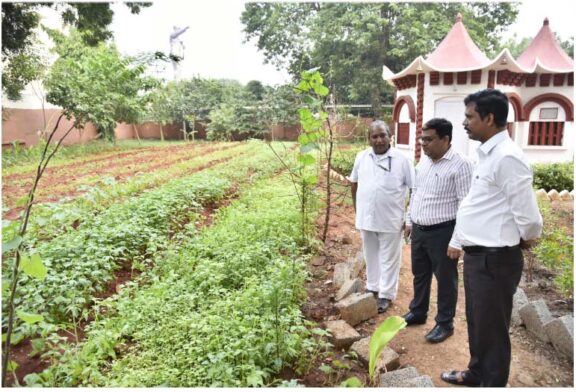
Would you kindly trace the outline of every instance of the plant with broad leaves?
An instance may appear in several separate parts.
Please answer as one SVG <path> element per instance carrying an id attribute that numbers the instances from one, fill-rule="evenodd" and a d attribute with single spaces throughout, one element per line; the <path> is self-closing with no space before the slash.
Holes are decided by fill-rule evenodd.
<path id="1" fill-rule="evenodd" d="M 369 374 L 371 379 L 374 380 L 375 371 L 378 358 L 386 346 L 397 333 L 407 325 L 405 320 L 401 317 L 397 316 L 390 316 L 373 332 L 369 345 L 369 351 L 370 355 L 369 360 Z"/>

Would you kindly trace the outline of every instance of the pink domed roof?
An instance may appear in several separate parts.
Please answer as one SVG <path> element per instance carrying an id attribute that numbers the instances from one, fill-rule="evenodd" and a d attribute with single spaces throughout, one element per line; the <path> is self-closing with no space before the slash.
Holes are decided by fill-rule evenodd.
<path id="1" fill-rule="evenodd" d="M 453 69 L 458 70 L 467 69 L 482 68 L 490 62 L 486 55 L 478 48 L 469 35 L 462 22 L 462 16 L 458 13 L 455 23 L 446 36 L 434 51 L 426 58 L 426 62 L 432 66 L 439 69 Z"/>
<path id="2" fill-rule="evenodd" d="M 534 39 L 522 54 L 518 57 L 517 62 L 523 67 L 531 69 L 535 67 L 537 62 L 544 67 L 553 70 L 563 70 L 570 73 L 574 68 L 574 62 L 564 51 L 560 46 L 550 28 L 548 18 L 545 18 L 542 27 Z"/>

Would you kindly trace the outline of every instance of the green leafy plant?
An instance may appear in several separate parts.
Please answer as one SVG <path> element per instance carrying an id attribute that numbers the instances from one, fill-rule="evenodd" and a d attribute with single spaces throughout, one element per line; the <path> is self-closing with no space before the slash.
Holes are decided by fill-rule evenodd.
<path id="1" fill-rule="evenodd" d="M 339 387 L 344 388 L 360 388 L 364 387 L 364 384 L 356 377 L 354 376 L 347 379 L 341 383 L 340 382 Z"/>
<path id="2" fill-rule="evenodd" d="M 573 162 L 567 162 L 563 163 L 537 164 L 533 165 L 533 174 L 534 172 L 533 186 L 537 189 L 544 189 L 548 191 L 555 189 L 558 191 L 566 190 L 571 191 L 574 187 L 574 166 Z"/>
<path id="3" fill-rule="evenodd" d="M 370 356 L 369 359 L 369 375 L 372 380 L 374 380 L 377 361 L 380 355 L 386 346 L 397 333 L 407 325 L 404 319 L 398 316 L 389 316 L 374 332 L 370 340 L 369 347 Z"/>

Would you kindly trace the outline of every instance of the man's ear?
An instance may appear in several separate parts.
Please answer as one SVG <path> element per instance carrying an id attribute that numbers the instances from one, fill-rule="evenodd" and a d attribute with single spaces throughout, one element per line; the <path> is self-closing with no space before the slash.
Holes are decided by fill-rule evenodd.
<path id="1" fill-rule="evenodd" d="M 492 113 L 488 113 L 486 117 L 486 124 L 491 127 L 495 125 L 494 120 L 494 114 Z"/>

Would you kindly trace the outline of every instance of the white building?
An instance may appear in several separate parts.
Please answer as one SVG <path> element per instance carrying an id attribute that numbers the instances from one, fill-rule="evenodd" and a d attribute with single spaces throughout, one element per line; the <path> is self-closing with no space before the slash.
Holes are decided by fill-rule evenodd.
<path id="1" fill-rule="evenodd" d="M 557 43 L 546 18 L 541 29 L 526 50 L 515 60 L 507 48 L 491 60 L 474 44 L 458 14 L 455 24 L 435 50 L 425 58 L 419 57 L 403 70 L 394 74 L 384 65 L 383 78 L 397 88 L 393 114 L 395 126 L 396 147 L 412 159 L 420 160 L 421 152 L 419 138 L 422 132 L 422 124 L 434 117 L 444 117 L 453 123 L 452 146 L 476 161 L 476 148 L 480 142 L 469 140 L 462 124 L 464 117 L 464 98 L 469 94 L 485 88 L 496 88 L 507 94 L 510 102 L 508 130 L 512 138 L 524 151 L 529 162 L 561 162 L 573 160 L 574 128 L 573 82 L 574 74 L 574 62 Z"/>

